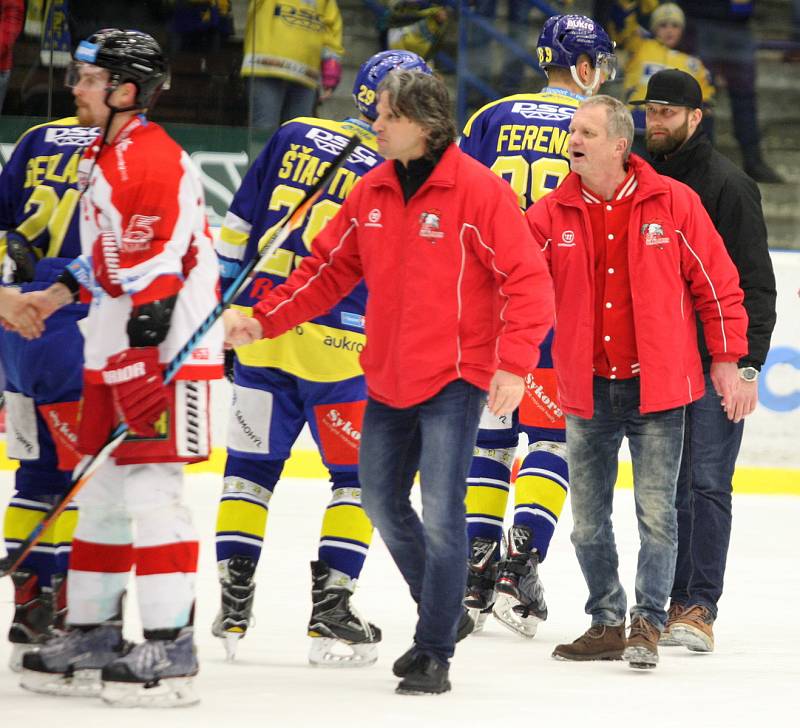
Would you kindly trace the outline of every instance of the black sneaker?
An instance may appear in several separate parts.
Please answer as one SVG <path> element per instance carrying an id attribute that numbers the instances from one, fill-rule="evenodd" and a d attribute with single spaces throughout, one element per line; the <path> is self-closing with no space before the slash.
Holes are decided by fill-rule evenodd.
<path id="1" fill-rule="evenodd" d="M 428 655 L 422 654 L 414 661 L 396 688 L 396 693 L 410 695 L 442 694 L 451 690 L 451 684 L 448 678 L 449 666 L 441 663 Z"/>

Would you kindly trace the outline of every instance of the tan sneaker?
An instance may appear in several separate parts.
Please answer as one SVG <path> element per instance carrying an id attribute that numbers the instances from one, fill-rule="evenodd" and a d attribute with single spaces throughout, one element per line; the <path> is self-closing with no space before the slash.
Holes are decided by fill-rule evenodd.
<path id="1" fill-rule="evenodd" d="M 621 660 L 625 644 L 624 623 L 620 625 L 595 625 L 571 643 L 557 645 L 551 656 L 556 659 L 575 661 L 610 660 Z"/>
<path id="2" fill-rule="evenodd" d="M 667 615 L 667 620 L 665 628 L 662 632 L 659 641 L 659 646 L 679 646 L 681 643 L 674 639 L 671 634 L 671 626 L 683 613 L 685 609 L 685 605 L 677 602 L 672 602 L 669 607 Z"/>
<path id="3" fill-rule="evenodd" d="M 685 646 L 691 651 L 700 652 L 712 652 L 714 648 L 713 624 L 714 619 L 709 609 L 701 605 L 693 605 L 685 610 L 681 616 L 675 621 L 671 628 L 671 637 L 679 644 Z"/>
<path id="4" fill-rule="evenodd" d="M 623 655 L 623 659 L 627 660 L 632 668 L 641 669 L 650 669 L 655 668 L 658 662 L 658 651 L 657 647 L 660 634 L 659 628 L 640 615 L 634 615 L 632 619 L 628 637 Z"/>

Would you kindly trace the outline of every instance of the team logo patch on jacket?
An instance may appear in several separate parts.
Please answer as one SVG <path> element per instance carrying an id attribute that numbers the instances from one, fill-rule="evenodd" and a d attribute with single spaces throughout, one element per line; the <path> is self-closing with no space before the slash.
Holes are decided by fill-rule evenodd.
<path id="1" fill-rule="evenodd" d="M 419 219 L 420 223 L 420 228 L 419 235 L 423 237 L 435 239 L 440 239 L 445 235 L 440 229 L 440 222 L 441 212 L 437 210 L 422 212 Z"/>
<path id="2" fill-rule="evenodd" d="M 666 244 L 670 243 L 670 239 L 666 234 L 661 223 L 651 222 L 653 223 L 646 223 L 641 226 L 641 233 L 643 237 L 645 245 L 652 246 L 657 246 L 661 248 Z"/>

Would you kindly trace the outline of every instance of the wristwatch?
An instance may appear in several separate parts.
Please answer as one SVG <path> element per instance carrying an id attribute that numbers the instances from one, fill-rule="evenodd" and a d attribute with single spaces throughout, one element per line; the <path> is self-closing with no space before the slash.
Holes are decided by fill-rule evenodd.
<path id="1" fill-rule="evenodd" d="M 748 366 L 738 368 L 738 372 L 740 379 L 746 382 L 752 382 L 756 381 L 759 375 L 759 371 L 754 367 Z"/>

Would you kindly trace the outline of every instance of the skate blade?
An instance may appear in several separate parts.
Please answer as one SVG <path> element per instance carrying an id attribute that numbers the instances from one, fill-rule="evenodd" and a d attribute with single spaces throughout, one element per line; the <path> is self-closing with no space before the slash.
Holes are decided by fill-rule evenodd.
<path id="1" fill-rule="evenodd" d="M 378 657 L 377 643 L 367 643 L 351 644 L 332 638 L 316 637 L 311 639 L 311 646 L 308 659 L 311 665 L 320 667 L 343 668 L 364 667 L 374 664 Z"/>
<path id="2" fill-rule="evenodd" d="M 226 654 L 226 661 L 231 662 L 235 661 L 237 647 L 240 639 L 244 636 L 244 632 L 226 632 L 224 635 L 224 646 Z"/>
<path id="3" fill-rule="evenodd" d="M 628 662 L 630 667 L 636 669 L 653 669 L 657 666 L 658 660 L 658 654 L 644 647 L 633 646 L 635 647 L 626 647 L 623 653 L 623 659 Z"/>
<path id="4" fill-rule="evenodd" d="M 520 604 L 519 600 L 507 594 L 499 594 L 493 608 L 493 615 L 507 628 L 513 632 L 525 638 L 532 639 L 536 634 L 539 623 L 543 620 L 532 614 L 527 617 L 522 617 L 514 611 L 514 607 Z"/>
<path id="5" fill-rule="evenodd" d="M 470 608 L 468 611 L 469 616 L 473 622 L 474 626 L 470 634 L 476 634 L 483 631 L 489 613 L 488 611 L 484 611 L 478 608 Z"/>
<path id="6" fill-rule="evenodd" d="M 29 644 L 22 644 L 14 643 L 12 646 L 12 650 L 9 659 L 9 668 L 12 672 L 21 673 L 23 669 L 22 667 L 22 663 L 24 655 L 30 653 L 35 652 L 39 650 L 39 645 Z"/>
<path id="7" fill-rule="evenodd" d="M 685 646 L 691 651 L 705 653 L 711 653 L 714 649 L 714 645 L 713 640 L 699 630 L 687 625 L 677 624 L 671 628 L 671 634 L 674 644 Z"/>
<path id="8" fill-rule="evenodd" d="M 97 669 L 91 670 L 76 670 L 72 676 L 55 673 L 46 673 L 23 669 L 20 683 L 21 687 L 36 693 L 60 696 L 75 697 L 97 697 L 102 691 L 101 670 Z"/>
<path id="9" fill-rule="evenodd" d="M 153 708 L 187 707 L 199 703 L 199 697 L 194 693 L 193 679 L 190 675 L 185 677 L 165 678 L 157 681 L 154 685 L 138 683 L 110 682 L 105 682 L 100 696 L 104 703 L 115 707 L 128 708 L 134 707 Z"/>

